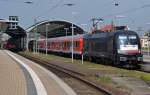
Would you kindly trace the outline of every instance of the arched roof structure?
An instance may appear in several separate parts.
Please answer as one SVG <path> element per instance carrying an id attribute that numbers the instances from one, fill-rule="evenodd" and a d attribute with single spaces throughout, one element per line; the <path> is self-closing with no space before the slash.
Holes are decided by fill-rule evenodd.
<path id="1" fill-rule="evenodd" d="M 26 30 L 27 32 L 32 34 L 36 33 L 40 34 L 40 35 L 45 37 L 46 36 L 46 32 L 47 30 L 48 38 L 55 37 L 65 36 L 68 35 L 66 36 L 72 35 L 72 23 L 67 21 L 60 21 L 56 20 L 54 21 L 44 21 L 37 23 L 34 25 L 30 27 Z M 84 30 L 78 26 L 74 24 L 73 23 L 74 31 L 74 35 L 81 34 L 85 33 L 84 32 Z"/>
<path id="2" fill-rule="evenodd" d="M 26 37 L 26 33 L 24 29 L 22 27 L 18 26 L 17 27 L 16 29 L 10 29 L 8 28 L 5 33 L 14 38 L 19 38 Z"/>

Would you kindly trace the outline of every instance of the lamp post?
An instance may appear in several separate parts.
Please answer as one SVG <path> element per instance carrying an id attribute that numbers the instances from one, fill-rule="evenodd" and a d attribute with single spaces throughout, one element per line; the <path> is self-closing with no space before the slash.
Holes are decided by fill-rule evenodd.
<path id="1" fill-rule="evenodd" d="M 26 32 L 27 37 L 26 40 L 26 50 L 29 51 L 29 45 L 28 47 L 29 41 L 29 32 Z"/>
<path id="2" fill-rule="evenodd" d="M 47 41 L 48 35 L 48 28 L 50 24 L 48 22 L 46 25 L 46 41 L 45 39 L 46 43 L 45 41 L 46 46 L 45 44 L 46 51 L 46 55 L 47 55 L 48 49 Z"/>
<path id="3" fill-rule="evenodd" d="M 68 32 L 69 28 L 64 28 L 64 29 L 66 33 L 66 37 L 67 35 L 67 30 Z"/>
<path id="4" fill-rule="evenodd" d="M 39 35 L 38 34 L 38 30 L 37 19 L 35 17 L 34 22 L 35 27 L 34 30 L 34 41 L 35 39 L 34 44 L 34 50 L 32 50 L 36 53 L 38 53 L 38 39 Z"/>
<path id="5" fill-rule="evenodd" d="M 71 27 L 72 31 L 72 62 L 73 64 L 74 54 L 74 40 L 73 42 L 74 38 L 74 28 L 75 28 L 73 24 L 73 22 Z"/>
<path id="6" fill-rule="evenodd" d="M 26 50 L 29 51 L 29 44 L 28 46 L 30 39 L 29 41 L 30 32 L 26 32 L 26 37 L 27 35 L 26 40 Z M 24 3 L 28 4 L 29 5 L 34 3 L 31 1 L 25 1 Z"/>
<path id="7" fill-rule="evenodd" d="M 77 27 L 74 27 L 73 21 L 72 23 L 72 27 L 71 25 L 72 33 L 72 62 L 73 64 L 74 56 L 74 29 Z M 74 19 L 74 15 L 78 14 L 76 13 L 78 12 L 72 12 L 72 15 Z"/>
<path id="8" fill-rule="evenodd" d="M 74 47 L 73 43 L 74 45 L 73 41 L 74 31 L 75 26 L 74 28 L 73 22 L 71 26 L 72 32 L 72 43 L 71 41 L 72 45 L 71 47 L 73 48 L 71 48 L 72 58 L 72 64 L 73 62 L 73 58 L 74 60 L 73 56 L 74 57 L 73 55 L 74 51 L 73 47 Z M 63 4 L 70 7 L 76 5 L 74 4 L 71 3 L 67 4 Z M 76 14 L 74 13 L 76 12 L 72 12 L 72 15 Z"/>
<path id="9" fill-rule="evenodd" d="M 34 38 L 35 42 L 34 40 L 33 52 L 36 53 L 37 53 L 37 25 L 36 24 L 37 20 L 35 18 L 34 20 L 34 26 L 35 24 L 34 33 Z"/>

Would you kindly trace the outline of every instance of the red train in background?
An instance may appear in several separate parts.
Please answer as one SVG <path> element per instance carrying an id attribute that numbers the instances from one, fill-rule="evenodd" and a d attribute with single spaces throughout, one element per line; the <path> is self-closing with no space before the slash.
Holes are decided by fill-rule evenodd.
<path id="1" fill-rule="evenodd" d="M 71 54 L 72 52 L 72 36 L 64 36 L 66 37 L 61 37 L 51 38 L 47 40 L 47 45 L 48 51 L 55 52 L 63 53 L 67 54 Z M 81 55 L 83 52 L 83 36 L 85 35 L 75 35 L 77 36 L 73 36 L 73 43 L 74 51 L 73 51 L 75 55 Z M 39 40 L 38 41 L 38 45 L 39 49 L 45 51 L 46 43 L 46 39 L 41 39 Z"/>
<path id="2" fill-rule="evenodd" d="M 14 52 L 16 52 L 20 51 L 25 50 L 25 39 L 20 38 L 14 39 L 16 38 L 11 38 L 7 40 L 4 44 L 3 48 L 10 50 Z"/>

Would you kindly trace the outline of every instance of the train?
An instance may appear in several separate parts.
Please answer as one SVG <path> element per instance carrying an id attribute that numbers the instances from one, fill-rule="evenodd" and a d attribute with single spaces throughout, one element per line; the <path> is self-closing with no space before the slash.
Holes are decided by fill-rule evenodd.
<path id="1" fill-rule="evenodd" d="M 92 60 L 97 60 L 99 62 L 103 62 L 107 64 L 108 63 L 113 63 L 115 65 L 124 65 L 128 64 L 133 65 L 137 65 L 143 61 L 143 55 L 141 54 L 141 50 L 140 39 L 136 32 L 132 31 L 128 31 L 120 30 L 121 31 L 111 32 L 99 32 L 99 31 L 93 34 L 91 34 L 85 35 L 84 40 L 84 52 L 85 56 L 89 57 Z"/>
<path id="2" fill-rule="evenodd" d="M 48 51 L 59 53 L 68 54 L 69 56 L 72 52 L 72 36 L 67 36 L 63 37 L 59 37 L 47 39 L 47 45 Z M 73 36 L 73 51 L 74 55 L 81 55 L 83 52 L 83 42 L 84 42 L 83 40 L 84 34 L 80 35 L 77 35 Z M 45 51 L 46 45 L 46 39 L 39 39 L 38 42 L 38 46 L 39 50 L 44 51 Z"/>
<path id="3" fill-rule="evenodd" d="M 98 30 L 93 33 L 81 34 L 83 35 L 67 36 L 62 37 L 48 38 L 47 41 L 47 50 L 51 52 L 55 52 L 60 54 L 66 54 L 70 55 L 72 52 L 72 45 L 73 47 L 73 54 L 76 55 L 80 56 L 83 55 L 85 59 L 88 59 L 92 61 L 101 62 L 117 65 L 126 65 L 124 64 L 137 65 L 143 62 L 143 56 L 141 52 L 140 38 L 136 32 L 128 30 L 120 30 L 113 32 L 103 32 L 99 30 Z M 37 41 L 39 50 L 44 51 L 46 50 L 46 39 L 40 39 Z M 73 41 L 73 46 L 72 44 Z"/>
<path id="4" fill-rule="evenodd" d="M 25 39 L 19 38 L 11 38 L 7 40 L 4 44 L 3 48 L 7 49 L 14 52 L 17 52 L 25 50 Z"/>

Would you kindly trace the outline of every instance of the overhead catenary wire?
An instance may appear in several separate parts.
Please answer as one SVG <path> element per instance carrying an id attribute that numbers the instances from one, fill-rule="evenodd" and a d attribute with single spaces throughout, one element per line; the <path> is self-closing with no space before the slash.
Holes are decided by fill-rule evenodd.
<path id="1" fill-rule="evenodd" d="M 58 2 L 49 8 L 45 11 L 44 11 L 40 14 L 37 16 L 39 17 L 43 15 L 44 13 L 51 12 L 53 11 L 61 5 L 64 0 L 59 0 Z"/>
<path id="2" fill-rule="evenodd" d="M 150 7 L 150 4 L 147 4 L 143 5 L 139 7 L 134 8 L 120 12 L 112 14 L 107 15 L 102 17 L 102 18 L 106 18 L 113 17 L 119 14 L 126 14 L 135 12 L 140 10 L 146 8 Z"/>

